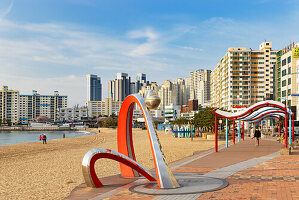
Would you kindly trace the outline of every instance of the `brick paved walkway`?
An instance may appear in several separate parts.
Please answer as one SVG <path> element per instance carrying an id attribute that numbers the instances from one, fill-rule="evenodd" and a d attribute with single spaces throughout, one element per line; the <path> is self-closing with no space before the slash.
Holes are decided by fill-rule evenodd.
<path id="1" fill-rule="evenodd" d="M 208 173 L 207 176 L 222 169 L 238 167 L 243 163 L 243 166 L 260 160 L 261 161 L 258 165 L 242 169 L 236 173 L 227 175 L 229 176 L 222 175 L 229 182 L 229 186 L 221 190 L 199 194 L 185 195 L 164 195 L 158 196 L 133 193 L 127 190 L 136 183 L 130 180 L 120 178 L 117 176 L 106 178 L 106 180 L 111 179 L 109 183 L 120 180 L 124 182 L 120 185 L 112 186 L 106 186 L 105 189 L 86 189 L 82 184 L 82 189 L 70 195 L 67 199 L 105 199 L 109 200 L 132 199 L 158 200 L 175 199 L 249 199 L 253 200 L 258 199 L 299 199 L 299 150 L 295 149 L 290 156 L 280 156 L 274 152 L 279 151 L 282 145 L 277 142 L 268 140 L 262 140 L 260 146 L 256 147 L 253 140 L 249 139 L 221 150 L 217 153 L 202 152 L 199 154 L 183 160 L 185 164 L 176 168 L 180 162 L 176 162 L 171 165 L 175 172 L 190 172 L 204 174 Z M 277 158 L 275 158 L 265 161 L 261 158 L 265 158 L 270 154 Z M 185 163 L 188 159 L 193 161 Z M 202 154 L 208 154 L 201 158 Z"/>

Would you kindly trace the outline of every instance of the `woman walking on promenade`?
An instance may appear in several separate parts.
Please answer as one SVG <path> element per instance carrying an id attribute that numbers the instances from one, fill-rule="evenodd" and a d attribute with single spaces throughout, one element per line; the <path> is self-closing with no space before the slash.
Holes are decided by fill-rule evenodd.
<path id="1" fill-rule="evenodd" d="M 259 128 L 258 127 L 255 131 L 254 138 L 255 136 L 256 146 L 259 146 L 259 141 L 261 137 L 261 133 Z"/>

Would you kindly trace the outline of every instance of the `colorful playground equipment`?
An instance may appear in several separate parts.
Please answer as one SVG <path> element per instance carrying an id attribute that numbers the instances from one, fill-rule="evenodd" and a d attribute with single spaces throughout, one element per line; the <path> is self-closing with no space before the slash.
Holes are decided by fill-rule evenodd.
<path id="1" fill-rule="evenodd" d="M 157 180 L 157 184 L 159 188 L 171 189 L 180 187 L 172 172 L 165 161 L 164 155 L 160 147 L 161 146 L 154 128 L 151 115 L 148 109 L 153 109 L 157 108 L 160 102 L 160 99 L 155 91 L 149 91 L 145 99 L 141 96 L 137 94 L 129 95 L 123 102 L 119 113 L 117 134 L 118 152 L 107 149 L 94 149 L 86 153 L 83 159 L 82 164 L 83 175 L 87 185 L 91 187 L 99 187 L 103 186 L 99 180 L 94 170 L 94 165 L 97 159 L 104 158 L 111 159 L 119 162 L 120 164 L 121 173 L 122 177 L 137 177 L 141 175 L 145 176 L 149 181 L 153 181 Z M 155 165 L 156 177 L 155 179 L 146 169 L 136 162 L 133 143 L 132 132 L 132 121 L 134 105 L 136 103 L 142 111 L 147 129 Z"/>
<path id="2" fill-rule="evenodd" d="M 172 135 L 173 137 L 184 138 L 190 138 L 192 133 L 192 137 L 195 137 L 195 127 L 192 125 L 186 125 L 178 126 L 180 125 L 175 125 L 171 127 L 172 129 Z"/>
<path id="3" fill-rule="evenodd" d="M 238 136 L 238 141 L 240 142 L 241 135 L 240 133 L 241 121 L 243 126 L 243 141 L 244 139 L 244 123 L 256 123 L 266 118 L 270 118 L 270 117 L 279 119 L 279 135 L 281 135 L 281 118 L 285 118 L 285 131 L 284 135 L 285 141 L 285 148 L 288 148 L 288 144 L 291 145 L 294 140 L 294 114 L 282 103 L 270 100 L 266 100 L 268 101 L 263 101 L 255 104 L 249 107 L 238 112 L 233 113 L 219 110 L 220 109 L 215 109 L 212 111 L 215 115 L 215 152 L 219 151 L 218 150 L 218 141 L 217 136 L 218 132 L 217 127 L 218 123 L 217 116 L 219 117 L 226 118 L 226 147 L 228 147 L 228 120 L 233 120 L 233 144 L 235 144 L 235 121 L 238 121 L 239 125 Z M 288 127 L 288 118 L 289 120 L 289 130 Z M 289 136 L 289 141 L 288 139 Z"/>

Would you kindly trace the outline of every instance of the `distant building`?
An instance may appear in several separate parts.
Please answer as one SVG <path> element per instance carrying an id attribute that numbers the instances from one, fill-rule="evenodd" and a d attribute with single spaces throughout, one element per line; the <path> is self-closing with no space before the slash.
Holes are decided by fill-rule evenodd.
<path id="1" fill-rule="evenodd" d="M 210 88 L 211 80 L 211 70 L 209 70 L 199 69 L 194 72 L 190 72 L 190 77 L 191 81 L 190 86 L 190 99 L 197 99 L 199 104 L 203 105 L 204 104 L 208 103 L 210 100 L 210 96 L 211 92 Z"/>
<path id="2" fill-rule="evenodd" d="M 159 89 L 159 87 L 157 83 L 155 82 L 148 82 L 148 84 L 144 86 L 142 86 L 138 93 L 142 96 L 145 97 L 148 91 L 153 90 L 158 91 Z"/>
<path id="3" fill-rule="evenodd" d="M 164 122 L 165 118 L 164 120 L 164 111 L 162 110 L 155 110 L 151 109 L 150 112 L 153 119 L 153 121 Z M 133 112 L 133 121 L 138 122 L 145 122 L 145 120 L 143 116 L 142 111 L 139 109 L 135 109 Z"/>
<path id="4" fill-rule="evenodd" d="M 196 99 L 190 100 L 192 99 L 188 100 L 188 105 L 182 105 L 181 108 L 181 113 L 185 113 L 193 111 L 198 111 L 198 100 Z"/>
<path id="5" fill-rule="evenodd" d="M 188 103 L 189 111 L 197 111 L 199 107 L 198 106 L 198 100 L 196 99 L 191 99 L 187 101 L 189 102 Z"/>
<path id="6" fill-rule="evenodd" d="M 34 121 L 38 116 L 45 116 L 50 117 L 51 121 L 56 122 L 58 120 L 59 114 L 59 109 L 62 108 L 66 108 L 67 106 L 67 96 L 61 96 L 58 91 L 54 91 L 54 95 L 42 95 L 38 94 L 36 90 L 33 90 L 33 91 L 32 95 L 20 95 L 19 98 L 20 101 L 19 120 L 22 124 L 26 124 L 30 121 Z"/>
<path id="7" fill-rule="evenodd" d="M 101 78 L 96 75 L 88 74 L 87 76 L 86 74 L 87 82 L 87 101 L 101 101 L 102 99 L 102 89 Z"/>
<path id="8" fill-rule="evenodd" d="M 9 91 L 8 86 L 3 86 L 2 90 L 0 92 L 0 107 L 1 123 L 11 123 L 13 124 L 19 121 L 19 105 L 20 107 L 19 100 L 19 91 L 15 90 L 10 90 Z"/>
<path id="9" fill-rule="evenodd" d="M 146 79 L 146 74 L 140 73 L 138 73 L 136 77 L 136 81 L 138 81 L 143 84 L 146 84 L 147 80 Z"/>
<path id="10" fill-rule="evenodd" d="M 179 118 L 180 118 L 181 108 L 182 107 L 178 105 L 174 105 L 172 104 L 168 106 L 165 106 L 165 112 L 164 110 L 165 116 L 165 120 L 166 122 L 173 121 Z"/>
<path id="11" fill-rule="evenodd" d="M 59 115 L 58 120 L 61 122 L 71 122 L 87 120 L 88 118 L 88 114 L 87 107 L 83 106 L 84 107 L 75 106 L 72 108 L 60 108 L 59 111 Z"/>
<path id="12" fill-rule="evenodd" d="M 60 96 L 58 91 L 54 91 L 54 95 L 42 95 L 38 94 L 36 90 L 33 90 L 33 95 L 20 95 L 19 91 L 13 90 L 8 90 L 8 86 L 3 86 L 3 88 L 0 92 L 0 107 L 1 123 L 10 123 L 14 124 L 18 123 L 27 124 L 31 121 L 34 121 L 37 117 L 42 115 L 49 117 L 52 121 L 56 121 L 58 117 L 58 112 L 59 108 L 63 108 L 67 107 L 67 96 Z"/>
<path id="13" fill-rule="evenodd" d="M 130 90 L 131 84 L 130 86 L 131 80 L 127 73 L 117 73 L 117 78 L 114 80 L 109 80 L 108 83 L 108 96 L 112 98 L 115 101 L 122 101 L 130 94 Z"/>
<path id="14" fill-rule="evenodd" d="M 122 103 L 121 101 L 115 101 L 110 97 L 111 98 L 106 98 L 105 101 L 90 101 L 86 104 L 88 104 L 88 117 L 93 117 L 106 116 L 110 116 L 113 114 L 118 115 L 121 107 Z"/>

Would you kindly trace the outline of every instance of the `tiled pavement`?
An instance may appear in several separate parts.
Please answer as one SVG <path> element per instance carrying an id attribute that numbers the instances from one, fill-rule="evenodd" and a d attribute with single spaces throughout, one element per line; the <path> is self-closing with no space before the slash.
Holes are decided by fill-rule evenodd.
<path id="1" fill-rule="evenodd" d="M 248 139 L 228 148 L 223 149 L 217 153 L 211 153 L 203 157 L 199 156 L 192 156 L 193 161 L 177 168 L 172 171 L 179 172 L 190 172 L 210 175 L 222 169 L 229 169 L 238 168 L 242 171 L 232 173 L 227 175 L 221 174 L 229 183 L 228 187 L 218 191 L 204 193 L 200 194 L 182 195 L 163 195 L 157 196 L 133 193 L 128 190 L 134 183 L 125 184 L 121 187 L 116 187 L 109 191 L 99 191 L 97 195 L 93 195 L 93 200 L 100 199 L 114 200 L 127 199 L 163 200 L 172 199 L 248 199 L 252 200 L 259 199 L 299 199 L 299 150 L 295 149 L 290 156 L 280 156 L 275 153 L 283 146 L 275 141 L 263 140 L 259 147 L 255 147 L 253 140 Z M 90 199 L 85 195 L 80 196 L 80 192 L 67 199 Z M 274 158 L 266 161 L 271 153 Z M 247 163 L 250 167 L 246 170 Z M 202 154 L 207 154 L 207 152 L 202 152 Z M 261 161 L 259 165 L 257 161 Z M 176 161 L 175 165 L 179 165 Z"/>

